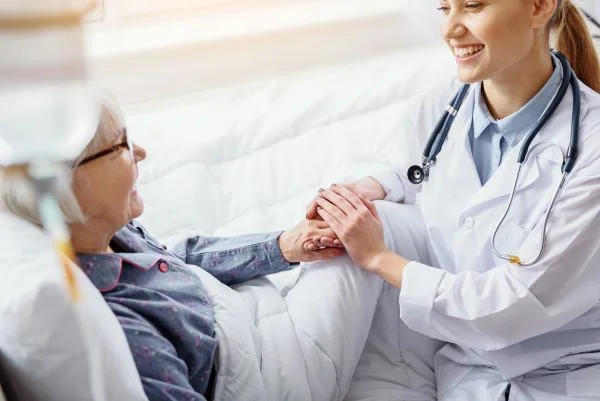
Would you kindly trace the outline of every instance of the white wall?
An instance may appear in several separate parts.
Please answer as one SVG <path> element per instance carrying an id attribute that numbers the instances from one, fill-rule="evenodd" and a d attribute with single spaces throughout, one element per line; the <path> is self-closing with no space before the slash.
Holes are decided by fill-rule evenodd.
<path id="1" fill-rule="evenodd" d="M 229 86 L 325 65 L 368 58 L 381 53 L 397 51 L 403 47 L 438 42 L 439 38 L 437 0 L 330 0 L 273 2 L 259 0 L 268 6 L 222 12 L 199 10 L 180 15 L 156 13 L 149 16 L 143 12 L 137 17 L 115 9 L 115 0 L 105 0 L 106 18 L 104 22 L 91 24 L 87 30 L 87 44 L 90 76 L 92 81 L 113 91 L 122 103 L 129 104 Z"/>
<path id="2" fill-rule="evenodd" d="M 218 11 L 202 8 L 181 14 L 140 10 L 139 15 L 132 14 L 132 9 L 122 6 L 139 0 L 105 0 L 105 21 L 89 24 L 87 31 L 87 44 L 90 60 L 90 76 L 94 82 L 113 91 L 122 103 L 129 104 L 229 86 L 338 62 L 364 59 L 385 52 L 393 52 L 403 47 L 440 43 L 440 23 L 439 0 L 291 0 L 284 2 L 269 0 L 255 0 L 249 3 L 254 5 Z M 600 0 L 579 0 L 580 4 L 600 18 Z M 206 0 L 171 0 L 186 3 L 202 2 Z M 162 0 L 152 0 L 148 4 L 167 4 Z M 227 3 L 236 4 L 240 0 L 220 0 Z"/>
<path id="3" fill-rule="evenodd" d="M 420 42 L 433 43 L 441 42 L 440 29 L 440 25 L 442 14 L 437 8 L 439 5 L 439 0 L 413 0 L 409 8 L 410 19 L 411 23 L 409 29 L 416 36 Z"/>

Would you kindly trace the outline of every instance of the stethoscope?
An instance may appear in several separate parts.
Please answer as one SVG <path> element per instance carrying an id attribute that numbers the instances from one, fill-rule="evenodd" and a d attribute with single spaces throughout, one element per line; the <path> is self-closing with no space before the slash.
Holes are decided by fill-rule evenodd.
<path id="1" fill-rule="evenodd" d="M 549 215 L 564 184 L 567 174 L 571 172 L 578 154 L 578 144 L 581 100 L 579 82 L 568 61 L 564 55 L 556 50 L 552 50 L 553 54 L 557 57 L 562 66 L 563 76 L 561 84 L 557 93 L 535 126 L 523 140 L 517 161 L 519 165 L 516 174 L 509 200 L 506 208 L 492 235 L 492 247 L 495 255 L 514 264 L 529 266 L 538 262 L 542 255 L 545 243 L 546 227 Z M 573 93 L 573 107 L 570 142 L 565 156 L 563 153 L 563 163 L 561 168 L 562 178 L 554 193 L 550 205 L 545 213 L 542 235 L 542 242 L 539 252 L 535 258 L 530 261 L 524 262 L 516 255 L 504 255 L 497 250 L 496 243 L 496 236 L 509 211 L 512 204 L 521 170 L 528 157 L 531 143 L 552 116 L 565 96 L 570 83 Z M 407 173 L 409 181 L 414 184 L 420 184 L 429 179 L 431 168 L 435 163 L 449 132 L 453 122 L 471 86 L 465 83 L 459 90 L 446 108 L 444 113 L 436 125 L 423 153 L 422 166 L 414 165 L 409 168 Z"/>

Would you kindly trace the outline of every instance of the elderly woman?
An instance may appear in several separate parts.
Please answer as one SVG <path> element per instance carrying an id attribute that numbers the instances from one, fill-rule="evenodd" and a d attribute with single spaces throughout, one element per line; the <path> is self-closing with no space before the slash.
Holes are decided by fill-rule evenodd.
<path id="1" fill-rule="evenodd" d="M 124 330 L 149 401 L 210 400 L 217 370 L 215 366 L 216 350 L 221 340 L 215 334 L 217 324 L 211 299 L 197 273 L 201 268 L 226 285 L 240 284 L 256 277 L 291 269 L 300 262 L 324 260 L 340 256 L 344 252 L 338 247 L 316 247 L 315 237 L 336 238 L 323 221 L 304 221 L 287 231 L 227 238 L 192 237 L 170 249 L 156 241 L 136 219 L 144 211 L 144 203 L 137 187 L 138 163 L 146 159 L 146 151 L 131 141 L 118 108 L 112 101 L 102 96 L 102 111 L 96 134 L 72 167 L 72 181 L 59 197 L 62 209 L 70 228 L 80 267 L 102 294 Z M 342 264 L 338 274 L 332 276 L 329 269 L 303 274 L 288 295 L 287 308 L 293 322 L 294 338 L 310 336 L 310 341 L 300 341 L 304 358 L 318 345 L 318 352 L 329 354 L 343 362 L 335 362 L 333 381 L 318 363 L 312 372 L 308 365 L 305 379 L 300 379 L 300 371 L 292 381 L 307 381 L 302 385 L 312 393 L 316 380 L 324 381 L 313 394 L 313 399 L 341 399 L 348 387 L 367 336 L 382 281 L 371 277 L 356 268 L 347 268 Z M 40 221 L 26 176 L 1 171 L 0 207 L 39 226 Z M 344 319 L 366 322 L 341 340 Z M 264 387 L 286 388 L 278 375 L 264 378 Z M 305 307 L 308 296 L 327 300 L 318 308 Z M 311 294 L 318 284 L 331 279 L 317 294 Z M 275 370 L 293 372 L 299 366 L 281 367 Z M 375 294 L 368 300 L 360 299 L 360 293 Z M 302 394 L 288 399 L 309 399 Z M 342 292 L 351 302 L 341 301 Z M 287 387 L 301 387 L 294 382 Z"/>

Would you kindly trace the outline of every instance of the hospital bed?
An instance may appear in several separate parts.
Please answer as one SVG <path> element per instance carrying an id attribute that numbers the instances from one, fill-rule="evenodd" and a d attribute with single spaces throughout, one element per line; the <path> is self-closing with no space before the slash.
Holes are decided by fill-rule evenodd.
<path id="1" fill-rule="evenodd" d="M 386 168 L 386 159 L 393 159 L 400 145 L 398 127 L 409 111 L 413 97 L 439 82 L 449 80 L 454 74 L 454 62 L 444 46 L 420 46 L 376 54 L 364 59 L 317 66 L 223 88 L 125 105 L 129 133 L 148 150 L 148 159 L 140 165 L 140 191 L 145 200 L 146 210 L 140 221 L 157 237 L 168 245 L 193 234 L 224 236 L 288 228 L 303 219 L 305 206 L 315 194 L 318 187 L 378 172 Z M 301 273 L 300 269 L 268 277 L 274 298 L 282 299 Z"/>
<path id="2" fill-rule="evenodd" d="M 140 165 L 140 190 L 145 200 L 146 210 L 141 220 L 156 236 L 169 244 L 193 234 L 223 236 L 288 228 L 303 219 L 305 208 L 320 186 L 346 181 L 381 171 L 401 151 L 402 122 L 411 109 L 413 97 L 442 81 L 448 82 L 455 73 L 454 61 L 444 46 L 420 46 L 376 55 L 363 60 L 323 66 L 223 89 L 186 96 L 184 101 L 167 100 L 144 107 L 139 105 L 126 109 L 128 129 L 148 151 L 148 159 Z M 274 331 L 281 330 L 281 338 L 287 325 L 283 316 L 277 321 L 262 322 L 261 316 L 273 316 L 287 301 L 286 295 L 304 270 L 296 269 L 267 278 L 279 293 L 271 293 L 269 301 L 244 298 L 253 291 L 240 291 L 246 304 L 258 305 L 250 315 L 251 327 L 229 331 L 236 332 L 259 330 L 266 339 Z M 396 366 L 382 367 L 390 360 L 367 358 L 371 371 L 402 371 Z M 391 389 L 371 383 L 370 399 L 388 400 Z M 307 296 L 305 303 L 307 310 L 322 307 L 319 300 Z M 276 349 L 292 349 L 294 344 L 281 341 Z M 238 295 L 224 291 L 220 299 L 232 299 Z M 310 399 L 317 401 L 327 396 L 313 393 Z M 348 322 L 347 330 L 352 331 L 354 326 L 365 322 Z M 399 324 L 393 319 L 388 320 L 390 331 Z M 308 366 L 321 366 L 319 361 L 305 361 Z M 278 338 L 262 342 L 263 346 L 282 340 Z M 206 285 L 221 295 L 219 289 Z M 285 399 L 309 400 L 305 397 Z M 322 368 L 322 375 L 328 374 L 326 368 Z M 340 293 L 340 302 L 347 295 Z M 374 296 L 365 292 L 365 298 Z M 261 380 L 255 377 L 249 383 Z M 261 363 L 267 365 L 266 356 Z"/>

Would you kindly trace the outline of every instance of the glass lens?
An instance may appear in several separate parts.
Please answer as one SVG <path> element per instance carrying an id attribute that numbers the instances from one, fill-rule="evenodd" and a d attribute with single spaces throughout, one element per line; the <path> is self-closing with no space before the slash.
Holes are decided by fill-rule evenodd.
<path id="1" fill-rule="evenodd" d="M 125 138 L 127 145 L 127 146 L 132 162 L 135 162 L 134 150 L 134 146 L 132 141 L 126 130 L 125 131 Z"/>

